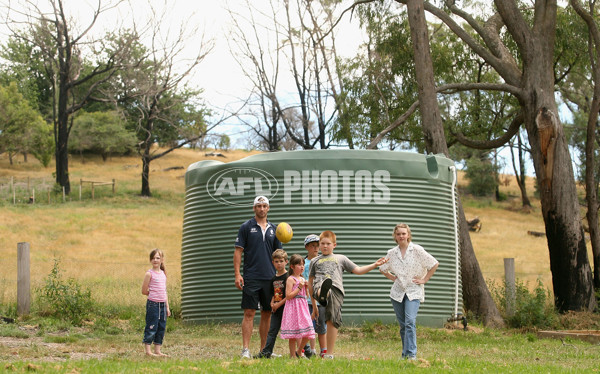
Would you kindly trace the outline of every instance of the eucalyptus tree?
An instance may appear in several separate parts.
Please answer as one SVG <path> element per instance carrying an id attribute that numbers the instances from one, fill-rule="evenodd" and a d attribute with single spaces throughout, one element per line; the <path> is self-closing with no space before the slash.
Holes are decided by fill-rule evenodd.
<path id="1" fill-rule="evenodd" d="M 209 123 L 208 118 L 211 113 L 200 99 L 201 90 L 189 84 L 195 70 L 213 48 L 213 42 L 202 39 L 192 49 L 187 42 L 192 36 L 198 35 L 196 28 L 190 29 L 185 19 L 174 28 L 165 28 L 167 9 L 151 8 L 153 16 L 145 27 L 145 38 L 134 37 L 130 49 L 129 60 L 116 75 L 117 79 L 102 87 L 104 96 L 113 98 L 116 105 L 123 110 L 131 129 L 137 136 L 137 149 L 142 161 L 141 196 L 151 196 L 150 181 L 150 168 L 151 162 L 168 154 L 174 150 L 196 142 L 214 128 L 223 122 L 223 118 Z"/>
<path id="2" fill-rule="evenodd" d="M 45 78 L 50 84 L 52 95 L 52 119 L 54 126 L 56 169 L 56 182 L 63 187 L 66 193 L 70 193 L 70 186 L 68 162 L 68 147 L 69 135 L 73 125 L 72 116 L 88 102 L 101 84 L 111 79 L 121 66 L 121 62 L 128 54 L 132 40 L 127 40 L 126 35 L 118 39 L 120 44 L 114 48 L 106 48 L 104 37 L 95 35 L 93 31 L 97 28 L 103 16 L 124 1 L 98 0 L 97 5 L 89 10 L 88 18 L 83 25 L 78 24 L 80 19 L 70 14 L 63 0 L 48 0 L 41 3 L 31 0 L 16 3 L 2 1 L 2 7 L 6 12 L 5 24 L 14 39 L 23 41 L 34 48 L 41 58 L 45 71 Z M 87 61 L 93 68 L 84 70 Z M 84 87 L 81 91 L 75 94 L 76 89 Z"/>
<path id="3" fill-rule="evenodd" d="M 47 156 L 52 150 L 52 144 L 48 144 L 48 139 L 51 137 L 47 123 L 43 120 L 39 112 L 33 107 L 29 103 L 19 91 L 15 82 L 13 82 L 7 86 L 0 85 L 0 153 L 5 152 L 8 154 L 9 161 L 12 166 L 14 156 L 18 153 L 33 153 L 45 167 L 47 166 L 50 160 Z"/>
<path id="4" fill-rule="evenodd" d="M 484 126 L 482 130 L 496 137 L 488 141 L 473 140 L 459 131 L 450 135 L 438 130 L 424 136 L 425 144 L 459 141 L 472 147 L 500 147 L 517 134 L 521 125 L 525 125 L 529 147 L 540 186 L 542 212 L 546 226 L 556 307 L 560 310 L 590 310 L 595 308 L 590 267 L 586 256 L 584 235 L 580 220 L 572 166 L 563 127 L 560 122 L 554 92 L 554 84 L 561 79 L 556 77 L 555 42 L 556 21 L 558 8 L 556 1 L 535 1 L 530 8 L 516 1 L 494 1 L 494 9 L 482 3 L 471 3 L 468 9 L 462 8 L 453 1 L 440 1 L 445 7 L 440 8 L 427 1 L 395 0 L 396 3 L 415 6 L 421 4 L 425 10 L 439 19 L 468 49 L 477 60 L 482 61 L 497 78 L 492 81 L 475 81 L 462 77 L 455 83 L 437 80 L 435 88 L 438 92 L 458 92 L 467 91 L 500 92 L 508 105 L 506 113 L 512 113 L 512 120 L 498 132 L 485 124 L 495 122 L 487 120 L 475 124 Z M 423 115 L 431 115 L 438 103 L 429 96 L 429 103 L 423 103 L 421 95 L 417 101 L 372 140 L 371 145 L 377 145 L 392 131 L 403 124 L 412 112 L 418 107 Z M 428 49 L 428 40 L 421 38 L 420 44 L 414 46 L 415 50 Z M 435 118 L 423 119 L 424 128 L 436 122 Z M 354 5 L 373 3 L 370 1 L 356 1 Z M 455 69 L 461 60 L 448 64 Z M 461 240 L 468 238 L 468 233 L 461 233 Z M 467 123 L 466 129 L 474 128 Z"/>
<path id="5" fill-rule="evenodd" d="M 518 100 L 523 117 L 538 182 L 549 251 L 555 301 L 558 310 L 594 310 L 596 306 L 593 289 L 591 268 L 589 264 L 583 228 L 581 223 L 574 174 L 564 129 L 560 121 L 554 90 L 555 81 L 554 60 L 557 12 L 558 6 L 556 0 L 535 0 L 530 8 L 515 0 L 496 0 L 492 11 L 476 16 L 471 9 L 462 8 L 451 0 L 445 0 L 443 9 L 429 2 L 423 2 L 424 9 L 439 19 L 467 45 L 497 72 L 504 82 L 487 86 L 487 88 L 508 92 Z M 512 53 L 505 40 L 515 44 L 517 53 Z M 499 139 L 512 137 L 518 128 L 512 130 Z M 395 0 L 399 3 L 406 4 L 411 0 Z M 476 35 L 470 34 L 471 29 Z"/>
<path id="6" fill-rule="evenodd" d="M 31 106 L 37 109 L 48 122 L 52 122 L 52 103 L 53 99 L 52 86 L 51 82 L 48 78 L 47 72 L 44 62 L 42 51 L 29 41 L 25 36 L 21 37 L 9 36 L 6 42 L 0 48 L 0 80 L 1 84 L 8 85 L 12 82 L 16 83 L 20 93 L 26 98 Z"/>
<path id="7" fill-rule="evenodd" d="M 268 150 L 280 150 L 286 139 L 290 139 L 303 149 L 328 148 L 331 144 L 331 132 L 339 112 L 342 92 L 336 46 L 336 33 L 331 32 L 337 1 L 273 0 L 266 3 L 254 3 L 247 1 L 243 11 L 230 10 L 233 27 L 230 48 L 234 57 L 253 86 L 246 100 L 246 112 L 240 119 Z"/>
<path id="8" fill-rule="evenodd" d="M 74 119 L 75 124 L 72 131 L 69 146 L 70 150 L 77 151 L 81 154 L 86 151 L 100 154 L 104 162 L 112 154 L 125 154 L 134 151 L 137 140 L 134 133 L 127 130 L 124 125 L 124 120 L 118 112 L 114 111 L 94 112 L 80 112 Z"/>
<path id="9" fill-rule="evenodd" d="M 598 213 L 600 206 L 598 195 L 600 175 L 599 164 L 599 148 L 600 134 L 598 130 L 598 121 L 600 113 L 600 31 L 598 14 L 596 12 L 596 1 L 589 1 L 585 7 L 579 0 L 570 0 L 570 3 L 585 24 L 588 30 L 588 49 L 589 65 L 584 65 L 589 68 L 588 73 L 584 73 L 579 76 L 581 85 L 571 85 L 574 89 L 587 86 L 587 90 L 582 91 L 587 94 L 582 97 L 586 100 L 581 100 L 582 95 L 574 95 L 581 99 L 576 104 L 581 113 L 587 113 L 585 137 L 585 179 L 587 210 L 586 216 L 588 223 L 592 247 L 594 270 L 594 285 L 596 289 L 600 288 L 600 231 Z"/>

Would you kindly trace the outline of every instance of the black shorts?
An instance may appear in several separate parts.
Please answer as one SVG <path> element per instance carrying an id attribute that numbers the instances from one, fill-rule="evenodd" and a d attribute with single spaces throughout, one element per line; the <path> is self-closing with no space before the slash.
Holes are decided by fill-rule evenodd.
<path id="1" fill-rule="evenodd" d="M 242 293 L 241 309 L 252 309 L 266 311 L 271 311 L 270 303 L 271 299 L 270 291 L 271 285 L 271 280 L 245 280 Z"/>

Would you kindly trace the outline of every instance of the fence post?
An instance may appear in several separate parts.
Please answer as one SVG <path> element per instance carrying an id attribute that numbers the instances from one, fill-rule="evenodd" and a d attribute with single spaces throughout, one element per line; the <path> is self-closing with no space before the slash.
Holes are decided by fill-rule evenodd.
<path id="1" fill-rule="evenodd" d="M 113 177 L 112 182 L 112 192 L 114 196 L 115 193 L 115 180 Z"/>
<path id="2" fill-rule="evenodd" d="M 515 269 L 514 258 L 504 258 L 505 281 L 506 303 L 506 311 L 508 316 L 513 316 L 514 312 L 516 294 L 516 290 Z"/>
<path id="3" fill-rule="evenodd" d="M 17 312 L 19 316 L 28 315 L 30 311 L 30 247 L 28 242 L 22 242 L 18 244 L 18 253 L 17 260 L 18 264 L 17 287 Z"/>

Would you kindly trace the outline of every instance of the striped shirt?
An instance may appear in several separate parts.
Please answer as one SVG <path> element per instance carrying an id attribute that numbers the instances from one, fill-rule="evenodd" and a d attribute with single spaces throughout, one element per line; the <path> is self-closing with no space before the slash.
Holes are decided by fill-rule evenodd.
<path id="1" fill-rule="evenodd" d="M 148 299 L 155 302 L 167 302 L 166 280 L 166 274 L 161 270 L 157 272 L 152 269 L 146 271 L 150 273 L 151 277 L 149 284 L 149 290 Z"/>

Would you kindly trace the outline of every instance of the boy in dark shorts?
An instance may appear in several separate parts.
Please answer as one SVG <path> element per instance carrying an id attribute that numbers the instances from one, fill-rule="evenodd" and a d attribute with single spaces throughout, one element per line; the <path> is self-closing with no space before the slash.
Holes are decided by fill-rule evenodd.
<path id="1" fill-rule="evenodd" d="M 334 359 L 333 356 L 338 330 L 342 323 L 342 319 L 341 310 L 344 296 L 343 279 L 343 274 L 344 270 L 358 275 L 366 273 L 385 263 L 386 259 L 382 257 L 372 264 L 359 267 L 346 256 L 333 253 L 334 248 L 337 246 L 335 233 L 331 231 L 324 231 L 320 236 L 319 246 L 322 254 L 311 261 L 309 273 L 309 292 L 312 296 L 313 312 L 313 319 L 318 317 L 319 312 L 317 303 L 324 305 L 326 310 L 327 335 L 327 353 L 322 358 Z"/>

